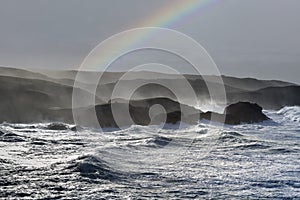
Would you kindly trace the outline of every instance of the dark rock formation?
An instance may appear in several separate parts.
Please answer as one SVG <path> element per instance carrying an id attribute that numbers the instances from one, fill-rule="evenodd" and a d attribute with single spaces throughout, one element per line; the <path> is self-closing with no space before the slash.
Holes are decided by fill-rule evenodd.
<path id="1" fill-rule="evenodd" d="M 82 127 L 78 126 L 70 126 L 63 123 L 59 123 L 55 122 L 57 123 L 52 123 L 47 126 L 46 129 L 51 130 L 70 130 L 75 132 L 78 131 L 82 130 Z"/>
<path id="2" fill-rule="evenodd" d="M 69 129 L 72 131 L 76 132 L 82 130 L 82 127 L 78 126 L 73 126 Z"/>
<path id="3" fill-rule="evenodd" d="M 254 104 L 247 102 L 237 102 L 239 103 L 232 104 L 226 107 L 225 111 L 227 118 L 226 123 L 230 124 L 245 123 L 255 123 L 264 121 L 269 119 L 264 113 L 263 115 L 262 108 L 258 104 Z"/>
<path id="4" fill-rule="evenodd" d="M 224 122 L 228 124 L 251 123 L 259 122 L 268 119 L 261 111 L 261 106 L 265 109 L 279 109 L 285 106 L 300 106 L 300 86 L 292 83 L 272 80 L 260 80 L 249 78 L 245 78 L 223 77 L 224 84 L 228 104 L 233 104 L 226 109 L 226 114 L 219 114 L 210 112 L 202 113 L 194 108 L 187 105 L 192 105 L 188 96 L 185 100 L 186 105 L 178 103 L 176 97 L 185 94 L 180 92 L 175 96 L 171 91 L 164 87 L 159 87 L 158 84 L 148 84 L 138 89 L 132 96 L 129 107 L 130 117 L 124 117 L 124 109 L 128 110 L 126 101 L 122 100 L 111 100 L 111 95 L 115 85 L 123 73 L 111 72 L 106 72 L 103 77 L 103 84 L 97 87 L 95 101 L 97 105 L 95 108 L 88 104 L 75 109 L 80 109 L 87 114 L 83 116 L 83 121 L 89 119 L 90 109 L 95 109 L 101 127 L 117 127 L 114 117 L 112 113 L 111 106 L 117 107 L 122 122 L 117 125 L 130 125 L 133 123 L 143 125 L 147 125 L 151 123 L 158 124 L 165 121 L 174 124 L 180 121 L 192 124 L 201 119 L 211 119 L 215 121 Z M 73 88 L 74 79 L 76 75 L 77 71 L 54 71 L 49 73 L 54 73 L 54 77 L 48 77 L 47 74 L 35 73 L 24 70 L 8 68 L 0 68 L 0 122 L 16 123 L 51 122 L 55 121 L 66 123 L 74 123 L 72 109 L 72 95 L 73 91 L 78 91 L 84 99 L 94 98 L 94 95 L 84 89 L 89 88 L 89 80 L 95 80 L 91 77 L 99 76 L 93 72 L 86 72 L 87 82 L 82 82 L 82 88 Z M 195 75 L 185 75 L 184 79 L 180 76 L 175 75 L 147 72 L 134 72 L 133 79 L 123 80 L 119 87 L 125 92 L 134 85 L 143 85 L 146 80 L 154 80 L 174 86 L 180 91 L 185 91 L 184 83 L 187 79 L 199 100 L 204 102 L 210 99 L 209 92 L 203 77 Z M 149 114 L 149 109 L 157 104 L 164 108 L 165 112 L 155 111 Z M 53 130 L 65 130 L 64 127 L 52 126 Z M 211 83 L 211 86 L 222 87 L 216 83 Z M 235 103 L 241 101 L 254 103 L 258 104 L 242 103 Z M 187 110 L 182 113 L 182 108 Z M 74 126 L 73 131 L 78 130 Z"/>
<path id="5" fill-rule="evenodd" d="M 205 119 L 223 123 L 228 124 L 235 125 L 243 123 L 256 123 L 264 121 L 269 119 L 264 113 L 263 115 L 262 109 L 259 105 L 246 102 L 240 102 L 227 106 L 224 113 L 220 114 L 211 112 L 202 113 L 201 111 L 189 106 L 183 105 L 175 101 L 165 98 L 159 98 L 155 99 L 150 99 L 131 102 L 129 106 L 130 115 L 130 119 L 125 117 L 121 122 L 116 123 L 111 110 L 111 104 L 101 105 L 96 107 L 96 111 L 98 118 L 101 127 L 113 127 L 126 126 L 134 124 L 143 125 L 156 124 L 167 123 L 171 124 L 175 124 L 181 121 L 185 123 L 191 124 L 195 124 L 199 119 Z M 155 113 L 154 117 L 151 119 L 149 115 L 150 106 L 157 105 L 162 105 L 166 112 L 167 113 Z M 117 109 L 121 115 L 123 110 L 126 109 L 126 105 L 121 103 L 113 103 L 113 106 L 119 108 Z M 182 113 L 180 109 L 185 108 L 186 112 Z"/>
<path id="6" fill-rule="evenodd" d="M 134 124 L 143 125 L 158 124 L 166 122 L 174 124 L 180 121 L 184 122 L 189 123 L 193 120 L 194 124 L 199 118 L 199 114 L 197 119 L 195 117 L 200 111 L 192 107 L 178 103 L 179 102 L 166 98 L 156 98 L 152 99 L 148 99 L 135 101 L 130 101 L 129 104 L 117 102 L 109 104 L 101 105 L 97 105 L 95 110 L 98 118 L 99 123 L 101 127 L 111 127 L 128 126 Z M 156 105 L 160 105 L 165 111 L 158 111 L 152 116 L 150 116 L 149 112 L 152 106 Z M 113 107 L 118 111 L 118 115 L 122 116 L 118 122 L 116 122 L 112 112 L 111 107 Z M 123 115 L 129 107 L 129 116 Z M 181 111 L 184 110 L 184 112 Z"/>
<path id="7" fill-rule="evenodd" d="M 175 124 L 179 122 L 183 122 L 189 124 L 195 124 L 200 120 L 204 119 L 227 124 L 235 125 L 243 123 L 258 123 L 270 119 L 265 115 L 263 114 L 262 109 L 259 105 L 247 102 L 240 102 L 227 106 L 224 113 L 222 114 L 211 112 L 206 112 L 204 113 L 194 108 L 177 102 L 167 98 L 157 98 L 153 99 L 147 99 L 135 101 L 130 101 L 129 104 L 121 101 L 96 106 L 95 109 L 99 124 L 102 128 L 106 128 L 110 127 L 117 128 L 128 126 L 135 124 L 145 126 L 154 124 L 158 125 L 162 123 Z M 85 124 L 85 122 L 89 123 L 88 118 L 91 115 L 93 107 L 81 108 L 83 123 L 78 125 L 85 126 L 93 126 L 90 124 Z M 49 125 L 48 129 L 55 130 L 66 130 L 70 128 L 64 124 L 54 123 Z M 61 110 L 61 112 L 57 110 L 56 116 L 67 116 L 71 117 L 73 111 L 69 110 Z M 165 110 L 158 110 L 150 116 L 150 112 L 151 106 L 160 105 Z M 116 120 L 116 116 L 112 113 L 112 106 L 116 109 L 117 113 L 113 113 L 119 116 L 119 120 Z M 75 132 L 78 127 L 74 127 L 70 129 Z M 129 116 L 125 115 L 128 111 Z M 64 113 L 70 113 L 67 115 Z"/>
<path id="8" fill-rule="evenodd" d="M 68 126 L 62 123 L 52 123 L 48 125 L 47 128 L 49 130 L 67 130 L 70 128 Z"/>
<path id="9" fill-rule="evenodd" d="M 4 135 L 5 133 L 0 130 L 0 136 Z"/>
<path id="10" fill-rule="evenodd" d="M 259 106 L 259 105 L 247 102 L 237 102 L 239 103 L 232 104 L 226 107 L 224 114 L 220 114 L 209 112 L 208 112 L 201 114 L 200 119 L 204 119 L 211 120 L 227 124 L 235 125 L 243 123 L 256 123 L 264 121 L 269 119 L 262 111 L 262 107 Z M 214 117 L 211 116 L 214 115 Z"/>

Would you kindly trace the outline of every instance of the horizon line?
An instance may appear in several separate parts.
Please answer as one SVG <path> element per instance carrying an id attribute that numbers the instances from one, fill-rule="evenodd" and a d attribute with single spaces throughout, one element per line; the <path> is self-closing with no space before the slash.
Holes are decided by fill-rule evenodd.
<path id="1" fill-rule="evenodd" d="M 77 72 L 81 70 L 75 69 L 62 69 L 54 68 L 56 69 L 46 68 L 30 67 L 20 66 L 16 66 L 0 65 L 0 68 L 15 69 L 19 70 L 23 70 L 31 72 L 35 72 L 42 73 L 42 71 L 53 71 L 53 72 L 57 71 L 72 72 Z M 298 85 L 300 85 L 300 82 L 298 83 L 291 80 L 275 79 L 260 78 L 256 77 L 246 76 L 237 76 L 229 74 L 221 74 L 221 77 L 227 77 L 245 79 L 252 79 L 264 81 L 278 81 L 290 83 Z M 111 73 L 125 73 L 129 71 L 107 71 L 103 72 L 103 71 L 90 70 L 86 70 L 81 72 L 89 72 L 87 73 L 95 72 L 99 72 L 106 73 L 104 72 Z M 148 72 L 161 74 L 172 75 L 177 75 L 173 73 L 169 73 L 154 71 L 138 70 L 136 71 L 130 71 L 133 72 Z M 185 73 L 180 75 L 208 76 L 217 76 L 219 75 L 207 74 L 200 75 L 198 74 Z"/>

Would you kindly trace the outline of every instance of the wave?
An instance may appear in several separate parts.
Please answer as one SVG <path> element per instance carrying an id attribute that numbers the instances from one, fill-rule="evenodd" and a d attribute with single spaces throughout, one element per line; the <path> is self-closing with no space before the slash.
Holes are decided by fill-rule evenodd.
<path id="1" fill-rule="evenodd" d="M 244 135 L 237 132 L 236 132 L 230 131 L 232 132 L 223 132 L 219 135 L 218 140 L 219 144 L 221 144 L 224 146 L 219 146 L 225 149 L 245 150 L 257 150 L 268 149 L 272 147 L 272 143 L 257 139 L 256 137 L 252 137 L 248 135 Z"/>
<path id="2" fill-rule="evenodd" d="M 274 154 L 284 154 L 297 153 L 297 150 L 285 147 L 286 148 L 282 147 L 276 147 L 269 149 L 269 153 Z"/>
<path id="3" fill-rule="evenodd" d="M 6 130 L 0 130 L 0 141 L 3 142 L 9 142 L 13 143 L 20 142 L 24 142 L 26 141 L 26 137 L 24 136 L 19 135 L 8 131 Z"/>
<path id="4" fill-rule="evenodd" d="M 154 136 L 156 137 L 152 137 L 147 140 L 146 139 L 146 144 L 152 147 L 163 147 L 169 144 L 172 140 L 172 139 L 166 137 L 160 136 Z"/>
<path id="5" fill-rule="evenodd" d="M 101 155 L 92 154 L 86 155 L 85 155 L 73 160 L 69 162 L 69 165 L 64 169 L 69 170 L 71 170 L 71 174 L 73 172 L 78 173 L 79 171 L 79 175 L 84 178 L 87 178 L 89 181 L 94 180 L 97 182 L 97 180 L 102 180 L 122 182 L 125 181 L 125 182 L 131 179 L 151 177 L 158 177 L 159 175 L 158 173 L 147 171 L 134 172 L 124 171 L 124 168 L 122 171 L 114 169 L 114 168 L 109 165 L 106 161 L 101 158 L 100 159 Z"/>
<path id="6" fill-rule="evenodd" d="M 298 106 L 292 106 L 290 107 L 285 107 L 281 109 L 277 112 L 277 114 L 282 115 L 283 115 L 284 120 L 286 120 L 296 122 L 300 122 L 300 107 Z"/>
<path id="7" fill-rule="evenodd" d="M 219 137 L 218 140 L 223 143 L 223 142 L 227 142 L 242 143 L 246 141 L 248 141 L 243 137 L 245 136 L 241 134 L 236 132 L 222 132 Z"/>
<path id="8" fill-rule="evenodd" d="M 72 162 L 67 168 L 67 169 L 71 169 L 75 172 L 79 172 L 82 177 L 85 177 L 91 179 L 98 179 L 111 180 L 115 180 L 121 178 L 117 175 L 121 175 L 119 173 L 114 171 L 101 159 L 98 156 L 94 155 L 88 155 L 80 157 L 77 159 L 72 161 Z"/>

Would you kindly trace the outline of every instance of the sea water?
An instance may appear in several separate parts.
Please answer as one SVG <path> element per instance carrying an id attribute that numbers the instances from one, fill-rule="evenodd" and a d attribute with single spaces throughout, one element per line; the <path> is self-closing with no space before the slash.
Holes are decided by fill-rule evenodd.
<path id="1" fill-rule="evenodd" d="M 130 199 L 166 198 L 233 199 L 253 199 L 262 198 L 281 199 L 300 199 L 300 107 L 286 107 L 278 111 L 264 111 L 272 120 L 256 124 L 245 124 L 234 126 L 216 124 L 201 120 L 196 126 L 185 126 L 178 130 L 171 125 L 164 128 L 153 126 L 132 126 L 122 130 L 110 129 L 101 131 L 85 128 L 80 129 L 76 132 L 69 129 L 63 130 L 51 130 L 47 128 L 50 123 L 30 124 L 12 124 L 4 123 L 0 125 L 0 198 L 22 199 L 41 198 L 98 199 L 104 198 L 113 199 L 125 198 Z"/>

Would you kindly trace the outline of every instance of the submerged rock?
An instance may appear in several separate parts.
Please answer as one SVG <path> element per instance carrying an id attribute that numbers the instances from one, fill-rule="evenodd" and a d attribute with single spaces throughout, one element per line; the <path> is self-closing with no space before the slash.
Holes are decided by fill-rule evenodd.
<path id="1" fill-rule="evenodd" d="M 51 130 L 70 130 L 75 132 L 79 131 L 83 129 L 82 127 L 76 125 L 70 126 L 63 123 L 53 123 L 49 124 L 46 128 L 46 129 Z"/>
<path id="2" fill-rule="evenodd" d="M 48 125 L 47 128 L 49 130 L 67 130 L 70 128 L 68 126 L 62 123 L 52 123 Z"/>
<path id="3" fill-rule="evenodd" d="M 83 129 L 79 126 L 73 126 L 69 129 L 72 131 L 76 132 L 81 130 Z"/>

